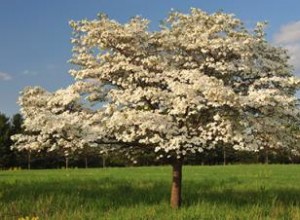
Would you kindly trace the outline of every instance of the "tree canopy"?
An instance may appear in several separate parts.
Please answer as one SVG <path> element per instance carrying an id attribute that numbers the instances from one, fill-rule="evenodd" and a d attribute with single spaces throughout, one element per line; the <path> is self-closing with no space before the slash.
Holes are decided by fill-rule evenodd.
<path id="1" fill-rule="evenodd" d="M 300 82 L 292 73 L 292 68 L 288 63 L 289 58 L 286 50 L 268 43 L 265 38 L 264 23 L 258 23 L 253 30 L 247 30 L 243 23 L 233 15 L 220 12 L 209 14 L 193 7 L 189 14 L 172 11 L 162 24 L 159 30 L 153 31 L 148 30 L 149 20 L 136 16 L 127 23 L 122 24 L 101 14 L 94 20 L 70 21 L 73 31 L 73 56 L 71 61 L 75 66 L 70 72 L 76 82 L 67 88 L 51 93 L 39 87 L 25 88 L 20 99 L 21 111 L 25 118 L 24 122 L 27 134 L 15 136 L 16 146 L 20 148 L 29 148 L 39 150 L 45 148 L 52 150 L 62 148 L 66 151 L 98 146 L 105 150 L 121 150 L 128 153 L 147 150 L 156 151 L 157 157 L 168 158 L 171 163 L 180 161 L 187 155 L 225 145 L 238 150 L 249 150 L 254 151 L 266 148 L 288 148 L 297 150 L 299 117 L 298 101 L 295 94 Z"/>

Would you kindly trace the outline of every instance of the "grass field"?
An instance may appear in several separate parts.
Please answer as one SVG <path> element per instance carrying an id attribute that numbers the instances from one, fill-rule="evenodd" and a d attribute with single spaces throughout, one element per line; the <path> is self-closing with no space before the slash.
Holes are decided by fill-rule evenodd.
<path id="1" fill-rule="evenodd" d="M 171 182 L 171 167 L 142 167 L 94 169 L 44 170 L 38 170 L 0 171 L 0 219 L 17 219 L 23 217 L 37 217 L 41 219 L 121 219 L 185 219 L 189 220 L 194 219 L 249 219 L 253 220 L 260 219 L 300 219 L 300 166 L 294 165 L 236 165 L 234 166 L 185 166 L 183 172 L 183 205 L 180 210 L 172 210 L 169 206 L 169 197 Z"/>

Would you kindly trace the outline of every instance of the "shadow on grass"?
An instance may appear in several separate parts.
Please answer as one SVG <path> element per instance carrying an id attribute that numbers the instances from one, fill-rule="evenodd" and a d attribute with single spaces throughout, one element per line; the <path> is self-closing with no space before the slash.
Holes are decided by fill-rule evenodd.
<path id="1" fill-rule="evenodd" d="M 299 206 L 300 202 L 300 188 L 288 188 L 283 186 L 279 188 L 279 187 L 266 186 L 263 184 L 259 184 L 256 186 L 249 187 L 247 188 L 239 187 L 235 184 L 230 185 L 230 183 L 224 184 L 221 182 L 196 183 L 192 182 L 187 182 L 185 185 L 186 188 L 183 188 L 184 206 L 192 206 L 198 203 L 204 202 L 214 204 L 225 204 L 236 207 L 249 206 L 259 205 L 268 206 L 279 204 L 284 207 Z M 246 185 L 242 185 L 246 187 Z"/>
<path id="2" fill-rule="evenodd" d="M 14 204 L 19 212 L 19 214 L 30 213 L 30 208 L 37 208 L 39 207 L 36 203 L 40 204 L 40 210 L 48 215 L 59 210 L 67 209 L 71 210 L 84 209 L 99 209 L 103 211 L 112 210 L 124 207 L 132 207 L 140 205 L 149 206 L 159 204 L 168 204 L 169 200 L 170 182 L 165 181 L 129 180 L 125 180 L 109 178 L 105 178 L 97 180 L 53 180 L 45 182 L 40 182 L 36 181 L 31 183 L 17 182 L 13 184 L 1 184 L 0 204 Z M 249 189 L 236 188 L 237 184 L 241 184 L 238 179 L 233 179 L 224 180 L 195 182 L 191 181 L 184 181 L 183 186 L 183 207 L 193 206 L 203 202 L 214 204 L 225 204 L 240 207 L 240 206 L 281 203 L 283 206 L 300 205 L 300 189 L 286 188 L 267 188 L 263 186 L 253 187 Z M 8 214 L 7 212 L 13 211 L 13 207 L 8 207 L 3 215 Z M 43 207 L 42 203 L 49 208 L 42 211 Z"/>

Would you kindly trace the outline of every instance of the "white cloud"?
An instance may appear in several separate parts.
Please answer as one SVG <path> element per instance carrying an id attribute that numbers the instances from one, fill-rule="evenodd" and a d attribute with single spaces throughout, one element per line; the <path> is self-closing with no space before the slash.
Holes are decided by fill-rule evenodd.
<path id="1" fill-rule="evenodd" d="M 12 76 L 10 74 L 2 72 L 0 72 L 0 81 L 4 80 L 5 81 L 11 80 L 12 78 Z"/>
<path id="2" fill-rule="evenodd" d="M 24 70 L 22 73 L 25 75 L 37 75 L 37 72 L 35 71 L 28 70 Z"/>
<path id="3" fill-rule="evenodd" d="M 282 26 L 279 31 L 279 32 L 274 35 L 274 43 L 278 45 L 280 45 L 287 49 L 288 49 L 291 59 L 290 58 L 290 62 L 294 67 L 297 74 L 300 75 L 300 21 L 295 21 L 297 22 L 292 22 Z"/>
<path id="4" fill-rule="evenodd" d="M 288 24 L 281 27 L 279 33 L 275 34 L 274 39 L 275 43 L 280 44 L 285 44 L 296 43 L 300 41 L 300 21 L 296 21 Z"/>

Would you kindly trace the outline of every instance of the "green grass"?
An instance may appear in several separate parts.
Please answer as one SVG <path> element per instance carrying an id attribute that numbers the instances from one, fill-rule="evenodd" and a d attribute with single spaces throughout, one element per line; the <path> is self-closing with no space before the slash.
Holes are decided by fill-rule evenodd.
<path id="1" fill-rule="evenodd" d="M 95 169 L 43 170 L 0 171 L 0 219 L 17 219 L 21 217 L 39 217 L 40 220 L 45 219 L 118 219 L 122 220 L 127 219 L 185 219 L 189 220 L 196 219 L 239 219 L 244 220 L 249 219 L 253 220 L 260 219 L 300 219 L 300 166 L 294 165 L 238 165 L 234 166 L 185 166 L 183 172 L 183 206 L 178 210 L 172 210 L 169 206 L 169 197 L 171 182 L 171 167 L 146 167 Z"/>

